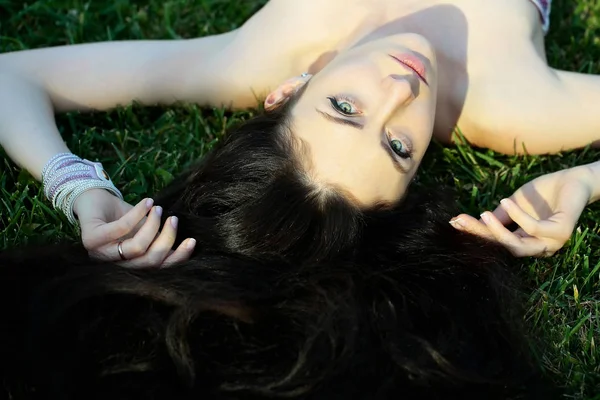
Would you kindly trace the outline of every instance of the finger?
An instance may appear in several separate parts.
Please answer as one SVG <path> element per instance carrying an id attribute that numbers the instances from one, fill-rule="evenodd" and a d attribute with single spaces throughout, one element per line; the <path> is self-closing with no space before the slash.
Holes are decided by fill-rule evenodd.
<path id="1" fill-rule="evenodd" d="M 141 201 L 118 220 L 107 224 L 101 221 L 98 222 L 98 226 L 94 227 L 90 227 L 86 230 L 94 231 L 94 238 L 87 238 L 86 247 L 91 248 L 96 248 L 115 241 L 131 232 L 146 215 L 153 205 L 153 199 L 148 198 Z"/>
<path id="2" fill-rule="evenodd" d="M 501 200 L 501 204 L 492 212 L 499 222 L 505 226 L 509 225 L 514 222 L 508 212 L 504 205 L 503 205 Z"/>
<path id="3" fill-rule="evenodd" d="M 485 214 L 489 214 L 491 219 L 485 216 L 488 220 L 487 225 L 481 221 L 466 214 L 462 214 L 452 220 L 450 224 L 457 229 L 480 237 L 489 241 L 498 243 L 509 250 L 514 256 L 519 257 L 549 255 L 553 254 L 553 250 L 542 240 L 528 236 L 521 228 L 514 232 L 510 232 L 491 212 L 482 213 L 482 221 Z"/>
<path id="4" fill-rule="evenodd" d="M 547 251 L 548 246 L 544 241 L 537 238 L 521 238 L 509 230 L 490 212 L 485 212 L 480 216 L 495 239 L 495 241 L 507 248 L 512 254 L 518 257 L 533 256 L 541 254 Z"/>
<path id="5" fill-rule="evenodd" d="M 513 221 L 519 225 L 519 229 L 513 233 L 520 238 L 533 237 L 539 239 L 548 247 L 544 252 L 547 253 L 553 253 L 561 247 L 569 238 L 574 226 L 567 219 L 556 214 L 546 220 L 538 220 L 527 213 L 515 202 L 509 199 L 503 199 L 501 202 L 504 208 L 508 213 Z M 561 243 L 556 249 L 556 240 Z"/>
<path id="6" fill-rule="evenodd" d="M 484 223 L 496 240 L 506 246 L 515 247 L 519 245 L 519 239 L 514 233 L 509 230 L 497 219 L 493 213 L 489 212 L 485 212 L 481 214 L 481 218 Z"/>
<path id="7" fill-rule="evenodd" d="M 461 214 L 450 221 L 450 223 L 455 229 L 478 236 L 489 240 L 493 240 L 494 236 L 490 232 L 486 225 L 479 220 L 467 214 Z"/>
<path id="8" fill-rule="evenodd" d="M 526 233 L 531 236 L 544 237 L 544 228 L 540 221 L 526 213 L 517 203 L 509 199 L 501 199 L 501 205 L 504 211 L 508 214 L 509 218 L 513 221 Z"/>
<path id="9" fill-rule="evenodd" d="M 192 238 L 188 238 L 179 245 L 178 248 L 165 259 L 161 267 L 167 267 L 181 263 L 188 260 L 192 254 L 195 248 L 196 244 L 196 240 Z"/>
<path id="10" fill-rule="evenodd" d="M 164 260 L 169 256 L 175 241 L 178 221 L 178 217 L 172 216 L 167 219 L 159 236 L 158 236 L 147 250 L 144 255 L 137 258 L 127 263 L 128 266 L 143 267 L 160 267 Z"/>
<path id="11" fill-rule="evenodd" d="M 523 229 L 519 227 L 514 231 L 513 232 L 517 237 L 522 238 L 528 238 L 532 237 L 532 236 L 526 233 Z"/>
<path id="12" fill-rule="evenodd" d="M 122 248 L 124 255 L 127 259 L 132 259 L 143 256 L 147 251 L 157 236 L 159 232 L 162 213 L 163 212 L 162 207 L 156 205 L 148 215 L 146 221 L 136 234 L 131 238 L 123 241 Z"/>

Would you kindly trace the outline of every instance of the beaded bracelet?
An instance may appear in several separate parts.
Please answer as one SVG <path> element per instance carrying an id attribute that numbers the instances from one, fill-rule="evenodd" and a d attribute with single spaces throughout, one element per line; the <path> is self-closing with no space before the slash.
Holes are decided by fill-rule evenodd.
<path id="1" fill-rule="evenodd" d="M 76 200 L 80 195 L 89 190 L 97 188 L 105 189 L 118 198 L 123 199 L 122 194 L 115 186 L 106 172 L 103 168 L 101 163 L 92 162 L 81 158 L 71 153 L 60 153 L 48 161 L 42 171 L 42 181 L 44 193 L 55 209 L 60 209 L 67 217 L 70 223 L 76 224 L 77 220 L 73 211 L 73 207 Z"/>

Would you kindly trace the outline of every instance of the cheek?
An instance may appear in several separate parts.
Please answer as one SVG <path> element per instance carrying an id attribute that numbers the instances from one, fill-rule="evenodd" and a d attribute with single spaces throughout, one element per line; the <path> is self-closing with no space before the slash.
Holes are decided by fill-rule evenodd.
<path id="1" fill-rule="evenodd" d="M 334 61 L 318 75 L 327 86 L 336 86 L 336 82 L 342 85 L 342 90 L 350 90 L 355 91 L 361 87 L 368 86 L 377 83 L 381 78 L 381 72 L 376 64 L 370 61 L 367 55 L 363 57 L 352 57 L 338 62 Z M 358 87 L 356 84 L 357 80 L 362 83 Z"/>
<path id="2" fill-rule="evenodd" d="M 412 140 L 423 141 L 423 140 L 427 141 L 431 139 L 432 134 L 435 122 L 435 103 L 431 101 L 424 101 L 419 104 L 415 104 L 411 107 L 410 114 L 405 116 L 408 119 L 410 119 L 410 128 L 416 137 Z"/>
<path id="3" fill-rule="evenodd" d="M 419 120 L 423 122 L 421 123 L 426 126 L 432 126 L 435 119 L 436 103 L 434 98 L 429 98 L 424 100 L 417 106 L 418 116 Z"/>

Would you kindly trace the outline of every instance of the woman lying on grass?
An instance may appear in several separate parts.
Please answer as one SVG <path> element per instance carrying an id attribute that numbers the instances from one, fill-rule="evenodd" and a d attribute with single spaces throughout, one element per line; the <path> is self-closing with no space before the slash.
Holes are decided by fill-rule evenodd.
<path id="1" fill-rule="evenodd" d="M 114 262 L 93 260 L 82 247 L 55 246 L 0 253 L 0 311 L 4 317 L 0 333 L 0 397 L 12 399 L 165 399 L 322 399 L 553 399 L 556 392 L 544 379 L 531 348 L 538 348 L 522 324 L 523 310 L 519 287 L 511 272 L 510 257 L 505 248 L 452 228 L 447 222 L 453 213 L 448 196 L 412 189 L 398 205 L 361 208 L 336 191 L 314 187 L 297 159 L 288 156 L 294 148 L 289 136 L 273 134 L 289 114 L 289 104 L 232 132 L 195 167 L 169 185 L 155 200 L 164 207 L 163 219 L 171 214 L 179 218 L 178 236 L 196 238 L 198 245 L 187 262 L 173 259 L 186 254 L 177 251 L 167 259 L 178 264 L 170 268 L 126 268 Z M 173 229 L 169 223 L 144 256 L 127 262 L 134 265 L 160 263 L 172 245 Z M 158 229 L 162 218 L 154 210 L 130 244 Z M 123 218 L 142 217 L 149 211 L 145 199 Z"/>
<path id="2" fill-rule="evenodd" d="M 0 281 L 4 322 L 2 330 L 2 388 L 9 398 L 166 398 L 248 399 L 252 398 L 355 399 L 416 398 L 550 398 L 553 389 L 543 381 L 531 356 L 516 283 L 510 273 L 505 249 L 454 228 L 446 222 L 455 214 L 442 194 L 407 189 L 432 135 L 447 143 L 456 123 L 472 143 L 506 152 L 543 153 L 584 146 L 598 139 L 592 106 L 598 92 L 598 77 L 554 71 L 545 64 L 539 12 L 528 0 L 433 2 L 346 2 L 314 0 L 299 4 L 271 2 L 238 30 L 215 37 L 185 41 L 106 43 L 0 55 L 0 131 L 2 143 L 12 158 L 43 182 L 49 198 L 82 226 L 84 245 L 98 257 L 90 258 L 82 249 L 54 247 L 2 254 Z M 233 131 L 189 173 L 172 183 L 156 201 L 164 211 L 145 200 L 133 208 L 103 189 L 119 194 L 98 166 L 69 155 L 53 123 L 54 111 L 107 109 L 136 99 L 146 104 L 193 101 L 206 105 L 254 106 L 256 95 L 266 94 L 266 113 Z M 461 215 L 466 230 L 497 240 L 516 255 L 552 253 L 568 238 L 584 206 L 600 196 L 598 163 L 543 176 L 520 190 L 484 224 Z M 132 270 L 120 267 L 174 264 L 177 268 Z M 500 226 L 511 218 L 521 226 L 514 234 Z"/>
<path id="3" fill-rule="evenodd" d="M 340 195 L 362 210 L 399 203 L 406 193 L 432 137 L 450 145 L 454 127 L 458 125 L 468 142 L 504 153 L 551 153 L 600 143 L 600 124 L 595 107 L 600 101 L 600 77 L 555 70 L 546 64 L 543 37 L 548 25 L 550 6 L 547 0 L 459 0 L 449 1 L 427 0 L 321 1 L 311 0 L 300 3 L 280 1 L 270 2 L 239 28 L 225 34 L 191 40 L 110 42 L 0 54 L 0 142 L 11 157 L 40 180 L 43 168 L 55 155 L 69 152 L 59 135 L 53 119 L 53 112 L 103 110 L 137 100 L 144 104 L 170 104 L 183 101 L 210 106 L 252 107 L 266 93 L 265 107 L 268 112 L 294 100 L 269 133 L 287 141 L 289 151 L 316 199 Z M 598 163 L 545 176 L 523 187 L 495 211 L 484 213 L 481 222 L 464 214 L 453 220 L 453 226 L 499 242 L 516 255 L 549 255 L 559 249 L 571 235 L 582 209 L 598 197 L 591 184 L 600 178 Z M 60 190 L 50 188 L 48 194 L 60 208 L 81 222 L 83 241 L 87 248 L 109 260 L 143 257 L 156 231 L 149 232 L 144 240 L 120 240 L 128 230 L 127 219 L 119 221 L 131 207 L 106 191 L 80 189 L 86 182 L 110 189 L 111 184 L 98 179 L 94 167 L 73 158 L 66 165 L 76 165 L 86 177 L 70 177 L 63 183 L 52 169 L 47 185 L 62 186 L 61 205 L 55 202 Z M 272 118 L 268 113 L 253 123 L 260 128 Z M 189 256 L 189 250 L 182 249 L 171 261 Z M 521 227 L 512 232 L 503 227 L 514 221 Z"/>

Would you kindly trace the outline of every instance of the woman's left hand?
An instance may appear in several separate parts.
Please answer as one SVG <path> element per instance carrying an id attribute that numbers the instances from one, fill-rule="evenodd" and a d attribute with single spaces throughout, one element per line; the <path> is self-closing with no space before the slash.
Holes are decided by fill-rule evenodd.
<path id="1" fill-rule="evenodd" d="M 500 205 L 492 212 L 483 212 L 479 220 L 463 213 L 449 221 L 456 229 L 468 232 L 501 244 L 517 257 L 534 256 L 551 256 L 569 240 L 583 210 L 590 201 L 592 193 L 589 170 L 584 167 L 575 167 L 539 177 L 518 189 L 510 198 L 502 200 Z M 519 226 L 513 232 L 506 227 L 514 223 Z"/>

